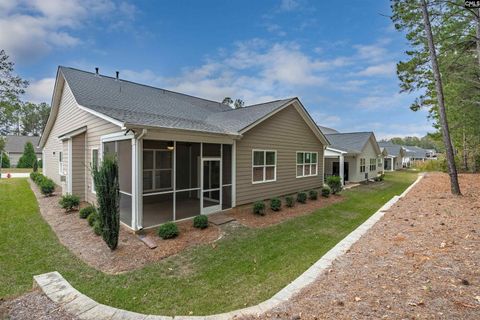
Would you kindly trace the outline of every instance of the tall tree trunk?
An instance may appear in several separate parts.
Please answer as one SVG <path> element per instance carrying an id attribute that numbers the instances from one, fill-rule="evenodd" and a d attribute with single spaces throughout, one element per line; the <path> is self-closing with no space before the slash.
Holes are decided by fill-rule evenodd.
<path id="1" fill-rule="evenodd" d="M 421 0 L 422 13 L 429 50 L 432 67 L 432 71 L 434 75 L 438 104 L 440 121 L 442 129 L 442 134 L 446 150 L 446 155 L 450 178 L 452 195 L 461 195 L 454 155 L 451 141 L 446 112 L 445 107 L 442 81 L 438 64 L 429 15 L 426 0 Z"/>
<path id="2" fill-rule="evenodd" d="M 467 141 L 465 131 L 465 123 L 463 126 L 463 135 L 462 139 L 463 149 L 463 169 L 464 171 L 468 171 L 468 158 L 467 145 Z"/>
<path id="3" fill-rule="evenodd" d="M 475 18 L 476 20 L 476 40 L 477 56 L 479 67 L 480 65 L 480 8 L 478 8 L 476 14 Z"/>

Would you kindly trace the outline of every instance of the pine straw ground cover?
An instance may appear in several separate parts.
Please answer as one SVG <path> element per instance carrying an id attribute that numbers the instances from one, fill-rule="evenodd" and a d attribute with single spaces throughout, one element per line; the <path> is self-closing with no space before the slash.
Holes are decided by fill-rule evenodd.
<path id="1" fill-rule="evenodd" d="M 460 176 L 463 197 L 455 197 L 450 194 L 449 180 L 446 174 L 430 173 L 403 199 L 398 202 L 366 235 L 357 242 L 347 254 L 335 262 L 330 270 L 322 275 L 311 285 L 286 304 L 258 318 L 266 319 L 480 319 L 480 175 L 465 174 Z"/>
<path id="2" fill-rule="evenodd" d="M 320 209 L 308 215 L 301 216 L 267 228 L 255 229 L 240 227 L 213 245 L 209 244 L 192 247 L 158 262 L 151 263 L 138 270 L 111 275 L 100 272 L 84 263 L 61 244 L 53 231 L 41 217 L 34 195 L 25 179 L 0 180 L 0 269 L 0 298 L 11 298 L 22 294 L 31 289 L 33 275 L 57 270 L 78 290 L 101 303 L 124 309 L 151 314 L 187 314 L 200 315 L 223 312 L 256 304 L 270 297 L 294 279 L 393 196 L 399 194 L 412 183 L 417 174 L 399 172 L 388 175 L 385 181 L 352 189 L 342 193 L 345 200 Z M 38 318 L 35 313 L 31 318 Z"/>

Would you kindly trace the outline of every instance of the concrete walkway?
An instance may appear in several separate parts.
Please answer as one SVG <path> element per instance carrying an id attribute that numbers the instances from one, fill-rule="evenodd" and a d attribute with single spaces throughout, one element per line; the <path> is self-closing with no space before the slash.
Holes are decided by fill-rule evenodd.
<path id="1" fill-rule="evenodd" d="M 10 173 L 10 178 L 28 178 L 30 174 L 28 173 Z M 7 178 L 8 172 L 5 172 L 3 169 L 2 171 L 1 176 L 2 180 L 3 178 Z"/>
<path id="2" fill-rule="evenodd" d="M 406 195 L 423 177 L 423 174 L 399 196 L 394 196 L 391 200 L 386 203 L 374 214 L 361 225 L 341 241 L 294 281 L 281 290 L 271 298 L 255 306 L 237 310 L 230 312 L 207 316 L 176 316 L 172 317 L 140 314 L 107 306 L 99 303 L 81 293 L 70 285 L 58 272 L 53 272 L 40 275 L 34 277 L 34 285 L 40 287 L 43 292 L 53 301 L 62 307 L 68 312 L 81 319 L 92 320 L 94 319 L 103 320 L 109 319 L 114 320 L 120 319 L 129 320 L 170 320 L 174 319 L 195 320 L 201 319 L 210 320 L 221 320 L 232 319 L 243 316 L 255 316 L 266 312 L 285 302 L 298 293 L 304 288 L 314 282 L 317 277 L 330 267 L 333 261 L 347 252 L 353 244 L 361 238 L 398 200 Z"/>

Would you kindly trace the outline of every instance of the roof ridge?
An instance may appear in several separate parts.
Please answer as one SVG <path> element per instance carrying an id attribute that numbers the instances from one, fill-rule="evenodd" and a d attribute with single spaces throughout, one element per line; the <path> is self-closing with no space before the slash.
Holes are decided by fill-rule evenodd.
<path id="1" fill-rule="evenodd" d="M 340 132 L 328 134 L 326 135 L 333 135 L 348 134 L 352 134 L 365 133 L 369 133 L 373 134 L 375 132 L 371 131 L 360 131 L 356 132 Z"/>
<path id="2" fill-rule="evenodd" d="M 100 77 L 112 79 L 112 80 L 125 82 L 133 84 L 150 88 L 163 91 L 194 98 L 209 102 L 211 102 L 217 104 L 220 106 L 223 104 L 221 102 L 203 98 L 196 96 L 179 92 L 163 88 L 157 87 L 150 85 L 119 78 L 119 79 L 116 78 L 112 76 L 105 75 L 99 74 Z M 96 74 L 93 72 L 88 71 L 72 67 L 62 66 L 60 64 L 59 68 L 64 68 L 82 72 L 90 74 L 95 76 Z"/>

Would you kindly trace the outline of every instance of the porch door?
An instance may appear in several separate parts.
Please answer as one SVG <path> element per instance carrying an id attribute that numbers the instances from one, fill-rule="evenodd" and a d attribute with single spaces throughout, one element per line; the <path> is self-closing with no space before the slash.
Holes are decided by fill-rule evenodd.
<path id="1" fill-rule="evenodd" d="M 222 210 L 221 209 L 221 197 L 220 192 L 221 188 L 221 158 L 202 158 L 202 171 L 201 175 L 202 179 L 201 202 L 201 210 L 202 214 L 206 214 Z"/>

